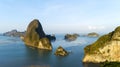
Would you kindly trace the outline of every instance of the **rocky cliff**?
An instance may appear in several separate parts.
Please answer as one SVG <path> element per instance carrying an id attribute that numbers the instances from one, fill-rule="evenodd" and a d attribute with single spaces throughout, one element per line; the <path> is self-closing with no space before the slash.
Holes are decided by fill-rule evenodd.
<path id="1" fill-rule="evenodd" d="M 108 34 L 102 36 L 94 43 L 85 47 L 84 50 L 85 51 L 85 55 L 83 59 L 83 62 L 92 62 L 96 63 L 108 61 L 109 62 L 120 62 L 120 26 L 118 27 L 112 32 Z"/>
<path id="2" fill-rule="evenodd" d="M 36 19 L 34 20 L 29 24 L 26 32 L 24 37 L 22 37 L 22 38 L 26 45 L 36 47 L 42 49 L 52 50 L 52 46 L 49 40 L 46 36 L 43 30 L 42 26 L 39 21 L 39 20 Z"/>
<path id="3" fill-rule="evenodd" d="M 56 38 L 54 34 L 50 35 L 46 35 L 46 36 L 49 40 L 53 42 L 54 40 L 55 42 Z"/>

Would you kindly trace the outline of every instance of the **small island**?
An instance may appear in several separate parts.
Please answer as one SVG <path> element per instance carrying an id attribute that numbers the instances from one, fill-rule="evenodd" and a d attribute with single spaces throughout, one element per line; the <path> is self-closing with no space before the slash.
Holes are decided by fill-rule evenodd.
<path id="1" fill-rule="evenodd" d="M 94 32 L 91 33 L 87 33 L 89 34 L 86 36 L 91 37 L 98 37 L 100 35 Z"/>
<path id="2" fill-rule="evenodd" d="M 68 41 L 72 41 L 76 40 L 79 35 L 80 34 L 66 34 L 64 37 L 65 40 Z"/>
<path id="3" fill-rule="evenodd" d="M 56 52 L 54 54 L 58 56 L 64 56 L 68 55 L 68 53 L 63 47 L 59 46 L 56 50 Z"/>
<path id="4" fill-rule="evenodd" d="M 25 45 L 35 47 L 41 49 L 52 50 L 52 46 L 50 41 L 46 36 L 46 35 L 43 30 L 42 26 L 39 21 L 40 20 L 35 19 L 34 20 L 29 23 L 31 24 L 29 24 L 26 32 L 24 37 L 22 37 L 23 41 L 24 41 Z"/>
<path id="5" fill-rule="evenodd" d="M 24 39 L 24 38 L 26 31 L 24 32 L 20 32 L 15 29 L 10 31 L 9 31 L 2 34 L 0 34 L 0 35 L 12 37 L 20 37 L 23 41 Z M 52 42 L 56 40 L 56 39 L 55 35 L 52 35 L 48 34 L 44 36 L 46 37 L 50 40 L 48 41 L 52 41 Z"/>
<path id="6" fill-rule="evenodd" d="M 4 33 L 3 32 L 3 36 L 8 36 L 15 37 L 19 37 L 24 36 L 25 32 L 20 32 L 15 29 Z"/>

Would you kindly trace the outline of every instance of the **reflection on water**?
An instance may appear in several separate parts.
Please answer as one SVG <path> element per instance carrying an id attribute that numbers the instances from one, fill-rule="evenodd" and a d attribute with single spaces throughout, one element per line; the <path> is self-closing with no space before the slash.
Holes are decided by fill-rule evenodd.
<path id="1" fill-rule="evenodd" d="M 26 67 L 51 67 L 48 65 L 30 65 L 28 66 L 23 66 Z"/>
<path id="2" fill-rule="evenodd" d="M 19 37 L 10 37 L 4 36 L 0 36 L 0 45 L 5 44 L 3 45 L 8 44 L 12 44 L 16 42 L 16 43 L 20 43 L 20 41 L 21 41 Z"/>
<path id="3" fill-rule="evenodd" d="M 50 67 L 50 65 L 48 64 L 43 65 L 43 63 L 42 62 L 50 60 L 50 56 L 52 52 L 47 50 L 41 50 L 36 48 L 25 46 L 26 50 L 26 54 L 25 52 L 26 56 L 25 54 L 27 60 L 26 61 L 31 64 L 25 65 L 25 67 Z M 39 61 L 42 60 L 41 62 Z"/>
<path id="4" fill-rule="evenodd" d="M 53 50 L 52 51 L 42 50 L 34 48 L 29 47 L 24 45 L 24 43 L 18 38 L 19 39 L 15 38 L 2 36 L 2 38 L 0 35 L 0 42 L 9 41 L 6 43 L 0 43 L 0 67 L 99 67 L 99 64 L 91 64 L 93 63 L 88 64 L 82 63 L 82 60 L 84 55 L 84 51 L 83 51 L 85 46 L 95 41 L 98 38 L 90 38 L 84 37 L 80 37 L 75 41 L 71 42 L 67 42 L 63 40 L 62 36 L 58 36 L 56 41 L 54 42 L 52 42 L 53 48 Z M 68 51 L 72 51 L 69 55 L 64 57 L 56 56 L 54 54 L 55 51 L 58 46 L 60 46 L 60 45 Z"/>
<path id="5" fill-rule="evenodd" d="M 98 63 L 83 63 L 83 67 L 100 67 L 100 64 Z"/>

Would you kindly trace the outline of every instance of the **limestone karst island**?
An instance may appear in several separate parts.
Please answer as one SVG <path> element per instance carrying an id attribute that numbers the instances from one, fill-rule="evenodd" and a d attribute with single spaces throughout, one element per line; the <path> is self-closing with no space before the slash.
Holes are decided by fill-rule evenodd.
<path id="1" fill-rule="evenodd" d="M 120 67 L 120 0 L 0 0 L 0 67 Z"/>
<path id="2" fill-rule="evenodd" d="M 119 54 L 120 50 L 120 47 L 119 49 L 120 45 L 120 26 L 118 26 L 115 30 L 107 34 L 100 37 L 97 41 L 92 44 L 89 45 L 84 48 L 84 50 L 85 54 L 83 55 L 85 55 L 83 59 L 83 62 L 89 62 L 98 63 L 107 61 L 110 62 L 120 62 L 120 52 Z"/>
<path id="3" fill-rule="evenodd" d="M 91 64 L 92 62 L 93 66 L 95 66 L 99 67 L 99 66 L 103 67 L 108 66 L 120 66 L 120 49 L 119 50 L 120 44 L 120 26 L 119 26 L 113 31 L 107 34 L 101 36 L 99 33 L 95 32 L 91 32 L 87 34 L 77 34 L 79 33 L 68 34 L 68 33 L 63 35 L 61 41 L 59 40 L 60 38 L 54 34 L 46 34 L 44 28 L 43 29 L 42 25 L 38 19 L 34 19 L 29 23 L 27 28 L 26 31 L 22 32 L 18 31 L 15 29 L 14 30 L 3 33 L 3 37 L 4 36 L 15 38 L 20 38 L 21 40 L 27 48 L 32 47 L 29 50 L 32 48 L 32 51 L 34 51 L 33 48 L 36 49 L 41 52 L 47 54 L 52 55 L 58 57 L 66 57 L 73 56 L 75 52 L 78 55 L 77 49 L 85 49 L 80 51 L 80 52 L 82 51 L 84 52 L 83 56 L 84 55 L 81 60 L 84 65 L 89 67 Z M 84 39 L 85 42 L 87 39 L 92 40 L 94 40 L 91 42 L 90 40 L 90 43 L 83 47 L 82 45 L 81 47 L 81 43 Z M 77 46 L 78 47 L 73 49 L 73 45 L 74 46 L 77 45 Z M 70 46 L 72 48 L 66 48 L 66 46 Z M 76 59 L 81 56 L 81 54 L 79 54 L 80 55 L 76 57 Z M 93 65 L 97 63 L 98 64 L 99 62 L 99 65 Z M 15 41 L 17 40 L 15 39 L 11 39 Z M 48 50 L 47 52 L 45 51 Z M 53 53 L 48 53 L 51 52 Z M 79 43 L 79 47 L 78 45 Z"/>
<path id="4" fill-rule="evenodd" d="M 26 45 L 36 47 L 42 49 L 52 50 L 52 46 L 49 40 L 46 36 L 46 34 L 45 34 L 41 25 L 39 21 L 39 20 L 36 19 L 34 20 L 29 24 L 26 32 L 24 38 L 23 36 L 23 40 Z"/>
<path id="5" fill-rule="evenodd" d="M 87 35 L 83 34 L 82 35 L 77 33 L 71 34 L 64 34 L 64 35 L 61 41 L 62 44 L 66 44 L 64 45 L 58 45 L 59 41 L 59 39 L 57 44 L 57 37 L 54 35 L 47 34 L 45 33 L 43 28 L 39 20 L 38 19 L 34 19 L 29 23 L 27 28 L 26 31 L 22 32 L 18 31 L 15 29 L 14 30 L 3 33 L 3 36 L 12 37 L 12 38 L 16 37 L 21 39 L 24 44 L 27 48 L 32 47 L 29 49 L 33 48 L 38 50 L 36 51 L 39 51 L 43 53 L 48 53 L 50 51 L 54 52 L 49 54 L 51 55 L 55 55 L 57 57 L 68 57 L 74 55 L 74 53 L 79 54 L 75 51 L 78 49 L 72 47 L 72 48 L 67 49 L 66 46 L 69 46 L 69 43 L 71 43 L 71 46 L 75 46 L 75 42 L 78 46 L 80 39 L 82 41 L 83 39 L 86 40 L 86 38 L 91 40 L 92 39 L 94 40 L 92 44 L 92 42 L 86 46 L 82 48 L 84 48 L 84 55 L 81 60 L 84 65 L 89 67 L 89 63 L 91 65 L 92 62 L 93 66 L 99 66 L 103 67 L 108 66 L 120 66 L 120 49 L 119 50 L 120 44 L 120 26 L 119 26 L 113 31 L 107 34 L 100 36 L 98 33 L 94 32 L 88 33 Z M 81 49 L 81 46 L 82 45 L 76 47 L 79 49 Z M 93 65 L 97 63 L 98 64 L 99 62 L 99 65 Z M 62 41 L 63 39 L 65 41 Z M 57 45 L 57 46 L 54 45 L 58 44 Z M 48 50 L 48 52 L 45 51 Z M 13 38 L 12 40 L 14 40 Z M 78 39 L 79 41 L 77 41 Z M 34 51 L 33 49 L 32 51 Z"/>

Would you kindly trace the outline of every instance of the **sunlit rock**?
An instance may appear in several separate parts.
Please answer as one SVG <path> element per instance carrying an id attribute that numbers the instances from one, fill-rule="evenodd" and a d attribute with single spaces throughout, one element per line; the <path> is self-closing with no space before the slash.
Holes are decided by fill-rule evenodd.
<path id="1" fill-rule="evenodd" d="M 43 30 L 42 26 L 39 21 L 39 20 L 36 19 L 34 20 L 29 24 L 26 32 L 24 38 L 22 37 L 23 40 L 26 45 L 39 48 L 42 49 L 52 50 L 52 46 L 49 40 L 46 36 Z"/>
<path id="2" fill-rule="evenodd" d="M 118 27 L 112 32 L 108 34 L 101 36 L 97 41 L 92 44 L 87 46 L 84 48 L 85 54 L 84 59 L 83 57 L 83 62 L 95 62 L 96 63 L 108 61 L 109 62 L 120 62 L 120 26 Z"/>
<path id="3" fill-rule="evenodd" d="M 55 55 L 60 56 L 64 56 L 68 55 L 68 53 L 65 49 L 60 46 L 59 46 L 56 51 L 55 54 Z"/>

